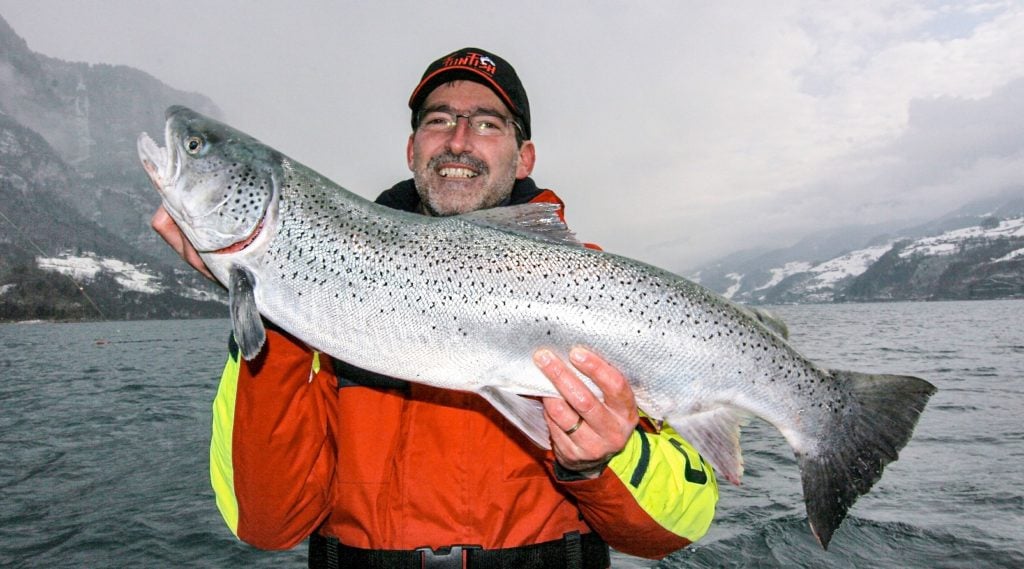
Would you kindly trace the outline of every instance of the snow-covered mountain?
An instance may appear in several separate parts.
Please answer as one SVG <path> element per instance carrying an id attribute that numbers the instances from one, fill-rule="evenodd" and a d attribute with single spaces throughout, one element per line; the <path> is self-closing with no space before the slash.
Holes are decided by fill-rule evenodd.
<path id="1" fill-rule="evenodd" d="M 744 303 L 802 303 L 846 301 L 917 300 L 1024 297 L 1024 214 L 1016 197 L 1009 197 L 996 209 L 980 215 L 952 215 L 904 231 L 896 236 L 890 234 L 873 238 L 869 244 L 821 261 L 782 260 L 767 268 L 762 261 L 765 256 L 780 258 L 779 251 L 746 260 L 748 270 L 735 263 L 725 269 L 720 265 L 712 265 L 690 276 L 726 297 Z M 709 284 L 705 271 L 714 277 Z M 996 217 L 996 212 L 1010 217 Z"/>

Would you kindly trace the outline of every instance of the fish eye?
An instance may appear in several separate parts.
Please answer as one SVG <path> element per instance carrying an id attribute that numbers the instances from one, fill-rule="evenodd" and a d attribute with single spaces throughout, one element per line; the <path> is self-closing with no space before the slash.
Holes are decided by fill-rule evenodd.
<path id="1" fill-rule="evenodd" d="M 195 155 L 202 149 L 203 145 L 203 140 L 196 136 L 191 136 L 186 140 L 185 144 L 185 148 L 188 153 Z"/>

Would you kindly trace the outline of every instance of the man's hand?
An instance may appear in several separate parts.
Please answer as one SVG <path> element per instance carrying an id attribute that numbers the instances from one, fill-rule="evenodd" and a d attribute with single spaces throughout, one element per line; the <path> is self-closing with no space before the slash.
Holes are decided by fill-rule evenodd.
<path id="1" fill-rule="evenodd" d="M 219 283 L 207 267 L 195 249 L 162 205 L 161 205 L 151 219 L 151 227 L 189 264 L 209 279 Z"/>
<path id="2" fill-rule="evenodd" d="M 561 466 L 589 478 L 596 478 L 610 459 L 624 448 L 639 420 L 639 416 L 633 391 L 621 373 L 597 355 L 583 348 L 574 347 L 569 354 L 572 365 L 603 391 L 604 401 L 590 391 L 569 367 L 549 350 L 541 349 L 534 354 L 535 363 L 549 379 L 563 398 L 544 398 L 545 415 L 551 435 L 555 457 Z"/>

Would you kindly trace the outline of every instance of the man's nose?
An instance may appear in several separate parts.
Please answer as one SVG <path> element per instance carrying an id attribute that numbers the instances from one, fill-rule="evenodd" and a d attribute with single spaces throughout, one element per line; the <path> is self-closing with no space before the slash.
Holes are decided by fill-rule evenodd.
<path id="1" fill-rule="evenodd" d="M 450 134 L 447 145 L 449 150 L 455 154 L 461 154 L 472 150 L 473 135 L 468 117 L 457 116 L 455 125 Z"/>

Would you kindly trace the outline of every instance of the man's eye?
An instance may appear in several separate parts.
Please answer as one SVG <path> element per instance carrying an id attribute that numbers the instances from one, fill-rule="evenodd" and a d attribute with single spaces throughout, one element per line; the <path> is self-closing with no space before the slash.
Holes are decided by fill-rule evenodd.
<path id="1" fill-rule="evenodd" d="M 443 114 L 427 114 L 423 119 L 423 124 L 433 126 L 441 126 L 449 124 L 451 121 L 451 117 Z"/>

